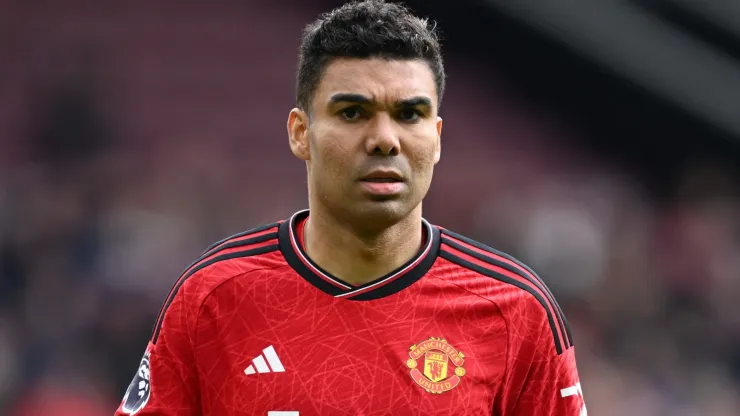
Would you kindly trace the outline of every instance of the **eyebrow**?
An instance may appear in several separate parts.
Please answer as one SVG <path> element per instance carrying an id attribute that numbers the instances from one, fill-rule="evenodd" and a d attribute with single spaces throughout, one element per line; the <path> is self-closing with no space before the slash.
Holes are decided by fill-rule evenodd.
<path id="1" fill-rule="evenodd" d="M 406 99 L 399 102 L 396 104 L 400 107 L 405 108 L 420 106 L 432 107 L 432 101 L 427 97 L 419 96 Z"/>
<path id="2" fill-rule="evenodd" d="M 341 103 L 341 102 L 367 105 L 373 103 L 373 100 L 361 94 L 347 93 L 338 93 L 330 97 L 330 104 Z M 422 96 L 416 96 L 396 102 L 396 106 L 402 108 L 406 108 L 420 106 L 432 107 L 432 102 L 430 98 Z"/>
<path id="3" fill-rule="evenodd" d="M 362 104 L 369 104 L 373 101 L 371 99 L 365 96 L 360 94 L 346 93 L 339 93 L 334 95 L 330 99 L 330 104 L 344 102 Z"/>

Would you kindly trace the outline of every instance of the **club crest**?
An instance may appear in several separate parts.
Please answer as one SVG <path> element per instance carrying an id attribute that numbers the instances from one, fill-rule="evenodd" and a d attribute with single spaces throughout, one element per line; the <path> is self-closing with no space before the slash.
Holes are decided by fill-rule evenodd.
<path id="1" fill-rule="evenodd" d="M 458 351 L 444 339 L 432 337 L 410 348 L 409 357 L 406 363 L 407 367 L 411 369 L 411 377 L 416 383 L 429 393 L 438 394 L 451 390 L 457 386 L 466 372 L 463 367 L 465 355 Z"/>

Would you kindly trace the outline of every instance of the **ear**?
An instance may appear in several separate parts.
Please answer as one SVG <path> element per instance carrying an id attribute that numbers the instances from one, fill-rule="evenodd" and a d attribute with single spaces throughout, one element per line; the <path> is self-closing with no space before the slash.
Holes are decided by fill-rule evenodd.
<path id="1" fill-rule="evenodd" d="M 443 121 L 441 117 L 437 117 L 436 127 L 437 129 L 437 137 L 435 153 L 434 162 L 436 164 L 440 161 L 441 155 L 441 136 Z"/>
<path id="2" fill-rule="evenodd" d="M 291 150 L 295 156 L 302 160 L 306 161 L 310 160 L 310 149 L 308 137 L 309 118 L 307 113 L 298 108 L 295 108 L 290 111 L 287 123 L 287 129 L 289 137 L 289 143 Z"/>

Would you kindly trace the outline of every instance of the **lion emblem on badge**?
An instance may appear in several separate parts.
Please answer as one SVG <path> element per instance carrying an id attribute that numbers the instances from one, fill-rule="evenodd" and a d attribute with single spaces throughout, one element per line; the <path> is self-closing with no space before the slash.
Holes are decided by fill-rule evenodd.
<path id="1" fill-rule="evenodd" d="M 463 367 L 465 355 L 458 351 L 442 338 L 431 338 L 411 347 L 409 353 L 410 357 L 406 363 L 407 367 L 411 369 L 411 377 L 416 383 L 429 393 L 438 394 L 451 390 L 457 386 L 466 372 Z M 420 369 L 420 359 L 422 364 Z"/>
<path id="2" fill-rule="evenodd" d="M 146 353 L 143 358 L 134 377 L 127 390 L 123 399 L 122 411 L 127 413 L 133 415 L 140 411 L 148 402 L 150 395 L 150 370 L 149 353 Z"/>

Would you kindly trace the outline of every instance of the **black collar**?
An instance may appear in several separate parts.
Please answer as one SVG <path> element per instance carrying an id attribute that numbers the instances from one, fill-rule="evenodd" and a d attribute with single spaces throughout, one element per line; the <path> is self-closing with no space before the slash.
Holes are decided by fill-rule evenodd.
<path id="1" fill-rule="evenodd" d="M 287 262 L 297 273 L 314 286 L 328 294 L 336 297 L 354 300 L 369 300 L 381 298 L 398 292 L 406 288 L 424 276 L 433 265 L 438 255 L 440 246 L 440 230 L 422 218 L 422 223 L 425 228 L 426 241 L 418 253 L 404 265 L 382 277 L 362 285 L 356 286 L 347 283 L 323 270 L 307 256 L 301 244 L 298 240 L 297 225 L 310 214 L 307 209 L 296 213 L 288 221 L 284 221 L 280 226 L 278 236 L 280 249 Z"/>

